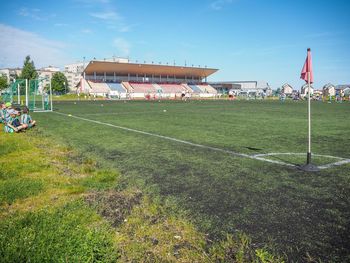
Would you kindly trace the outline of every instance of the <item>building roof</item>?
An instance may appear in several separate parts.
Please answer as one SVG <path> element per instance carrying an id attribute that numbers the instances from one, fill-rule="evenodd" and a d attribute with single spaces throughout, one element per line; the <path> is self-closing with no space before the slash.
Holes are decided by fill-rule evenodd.
<path id="1" fill-rule="evenodd" d="M 290 84 L 286 83 L 282 85 L 282 88 L 288 87 L 292 88 L 292 86 Z"/>
<path id="2" fill-rule="evenodd" d="M 343 90 L 349 88 L 350 88 L 350 85 L 348 84 L 344 84 L 342 85 L 338 85 L 336 86 L 336 90 Z"/>
<path id="3" fill-rule="evenodd" d="M 335 87 L 333 84 L 329 83 L 328 83 L 322 87 L 324 88 L 322 89 L 335 88 Z"/>
<path id="4" fill-rule="evenodd" d="M 303 90 L 304 89 L 308 89 L 308 83 L 306 83 L 302 85 L 301 89 Z M 310 85 L 310 89 L 314 89 L 313 85 L 311 83 Z"/>
<path id="5" fill-rule="evenodd" d="M 18 67 L 16 68 L 1 68 L 0 70 L 21 70 L 23 69 Z"/>
<path id="6" fill-rule="evenodd" d="M 257 84 L 258 81 L 253 80 L 251 81 L 247 80 L 249 81 L 220 81 L 208 82 L 211 84 L 233 84 L 248 83 L 253 83 Z"/>
<path id="7" fill-rule="evenodd" d="M 161 75 L 164 76 L 168 75 L 170 76 L 183 77 L 187 76 L 188 77 L 202 78 L 207 77 L 214 73 L 218 71 L 218 69 L 208 68 L 190 67 L 182 66 L 162 65 L 152 64 L 130 63 L 123 63 L 103 61 L 91 61 L 85 69 L 85 74 L 91 75 L 95 72 L 98 74 L 102 74 L 106 71 L 106 74 L 112 74 L 114 73 L 122 75 L 135 75 L 137 74 L 141 76 L 146 74 L 148 76 L 152 75 L 157 76 Z"/>

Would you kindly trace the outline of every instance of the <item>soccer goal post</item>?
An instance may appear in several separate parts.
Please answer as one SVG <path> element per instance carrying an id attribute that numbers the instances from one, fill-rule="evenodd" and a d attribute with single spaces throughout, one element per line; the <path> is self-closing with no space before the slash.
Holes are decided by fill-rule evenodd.
<path id="1" fill-rule="evenodd" d="M 13 81 L 6 90 L 2 92 L 1 96 L 3 101 L 18 105 L 19 106 L 27 106 L 31 111 L 38 112 L 47 112 L 53 110 L 52 95 L 52 91 L 51 82 L 48 81 L 47 78 L 39 78 L 37 79 L 28 80 L 26 79 L 18 79 Z"/>
<path id="2" fill-rule="evenodd" d="M 2 94 L 2 100 L 5 102 L 9 102 L 13 104 L 22 105 L 24 104 L 25 92 L 26 80 L 22 79 L 17 79 L 12 82 L 7 89 L 4 90 Z"/>
<path id="3" fill-rule="evenodd" d="M 48 82 L 46 78 L 38 78 L 40 79 L 36 79 L 30 80 L 26 89 L 26 104 L 31 111 L 38 112 L 44 112 L 51 111 L 53 110 L 52 95 L 52 90 L 51 83 L 44 85 Z"/>

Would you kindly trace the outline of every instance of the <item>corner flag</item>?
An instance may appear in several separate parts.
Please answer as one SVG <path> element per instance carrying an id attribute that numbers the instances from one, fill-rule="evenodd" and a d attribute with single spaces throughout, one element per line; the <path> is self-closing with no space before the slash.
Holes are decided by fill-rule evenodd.
<path id="1" fill-rule="evenodd" d="M 301 73 L 301 77 L 300 78 L 304 80 L 308 83 L 313 83 L 313 76 L 312 65 L 311 50 L 309 47 L 307 50 L 307 57 L 305 62 Z"/>
<path id="2" fill-rule="evenodd" d="M 319 171 L 319 168 L 311 163 L 311 97 L 310 92 L 311 94 L 310 84 L 313 83 L 312 61 L 311 54 L 311 50 L 309 47 L 307 50 L 307 57 L 302 70 L 300 78 L 304 80 L 308 83 L 308 135 L 308 145 L 307 160 L 306 165 L 301 166 L 301 169 L 305 171 L 312 172 Z"/>

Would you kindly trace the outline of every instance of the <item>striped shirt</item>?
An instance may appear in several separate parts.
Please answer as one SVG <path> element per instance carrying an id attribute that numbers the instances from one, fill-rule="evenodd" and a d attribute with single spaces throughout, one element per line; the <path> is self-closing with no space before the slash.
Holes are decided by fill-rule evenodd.
<path id="1" fill-rule="evenodd" d="M 6 133 L 12 133 L 16 131 L 7 125 L 6 126 L 5 124 L 4 129 Z M 11 115 L 7 120 L 6 122 L 12 125 L 12 122 L 16 119 L 11 117 Z"/>
<path id="2" fill-rule="evenodd" d="M 1 110 L 0 111 L 0 119 L 4 122 L 8 122 L 10 118 L 10 114 L 9 116 L 7 109 L 3 109 Z"/>
<path id="3" fill-rule="evenodd" d="M 3 109 L 0 109 L 0 123 L 4 122 L 5 114 L 3 113 L 7 110 Z"/>
<path id="4" fill-rule="evenodd" d="M 26 114 L 22 114 L 20 118 L 20 123 L 23 124 L 30 124 L 32 121 L 32 119 L 30 115 Z"/>

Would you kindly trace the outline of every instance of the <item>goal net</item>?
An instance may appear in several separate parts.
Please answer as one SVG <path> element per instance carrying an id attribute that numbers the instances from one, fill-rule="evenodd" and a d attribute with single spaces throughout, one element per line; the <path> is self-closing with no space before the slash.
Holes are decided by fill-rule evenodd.
<path id="1" fill-rule="evenodd" d="M 33 80 L 29 80 L 28 90 L 26 96 L 26 104 L 29 108 L 32 111 L 39 112 L 48 111 L 52 111 L 52 101 L 51 86 L 48 85 L 44 86 L 44 83 L 45 79 L 35 79 Z"/>
<path id="2" fill-rule="evenodd" d="M 13 104 L 20 106 L 26 106 L 32 111 L 37 112 L 41 112 L 52 111 L 53 109 L 52 99 L 51 84 L 44 85 L 47 79 L 37 79 L 29 80 L 20 79 L 13 81 L 10 85 L 2 94 L 2 100 L 5 102 L 10 102 Z"/>

